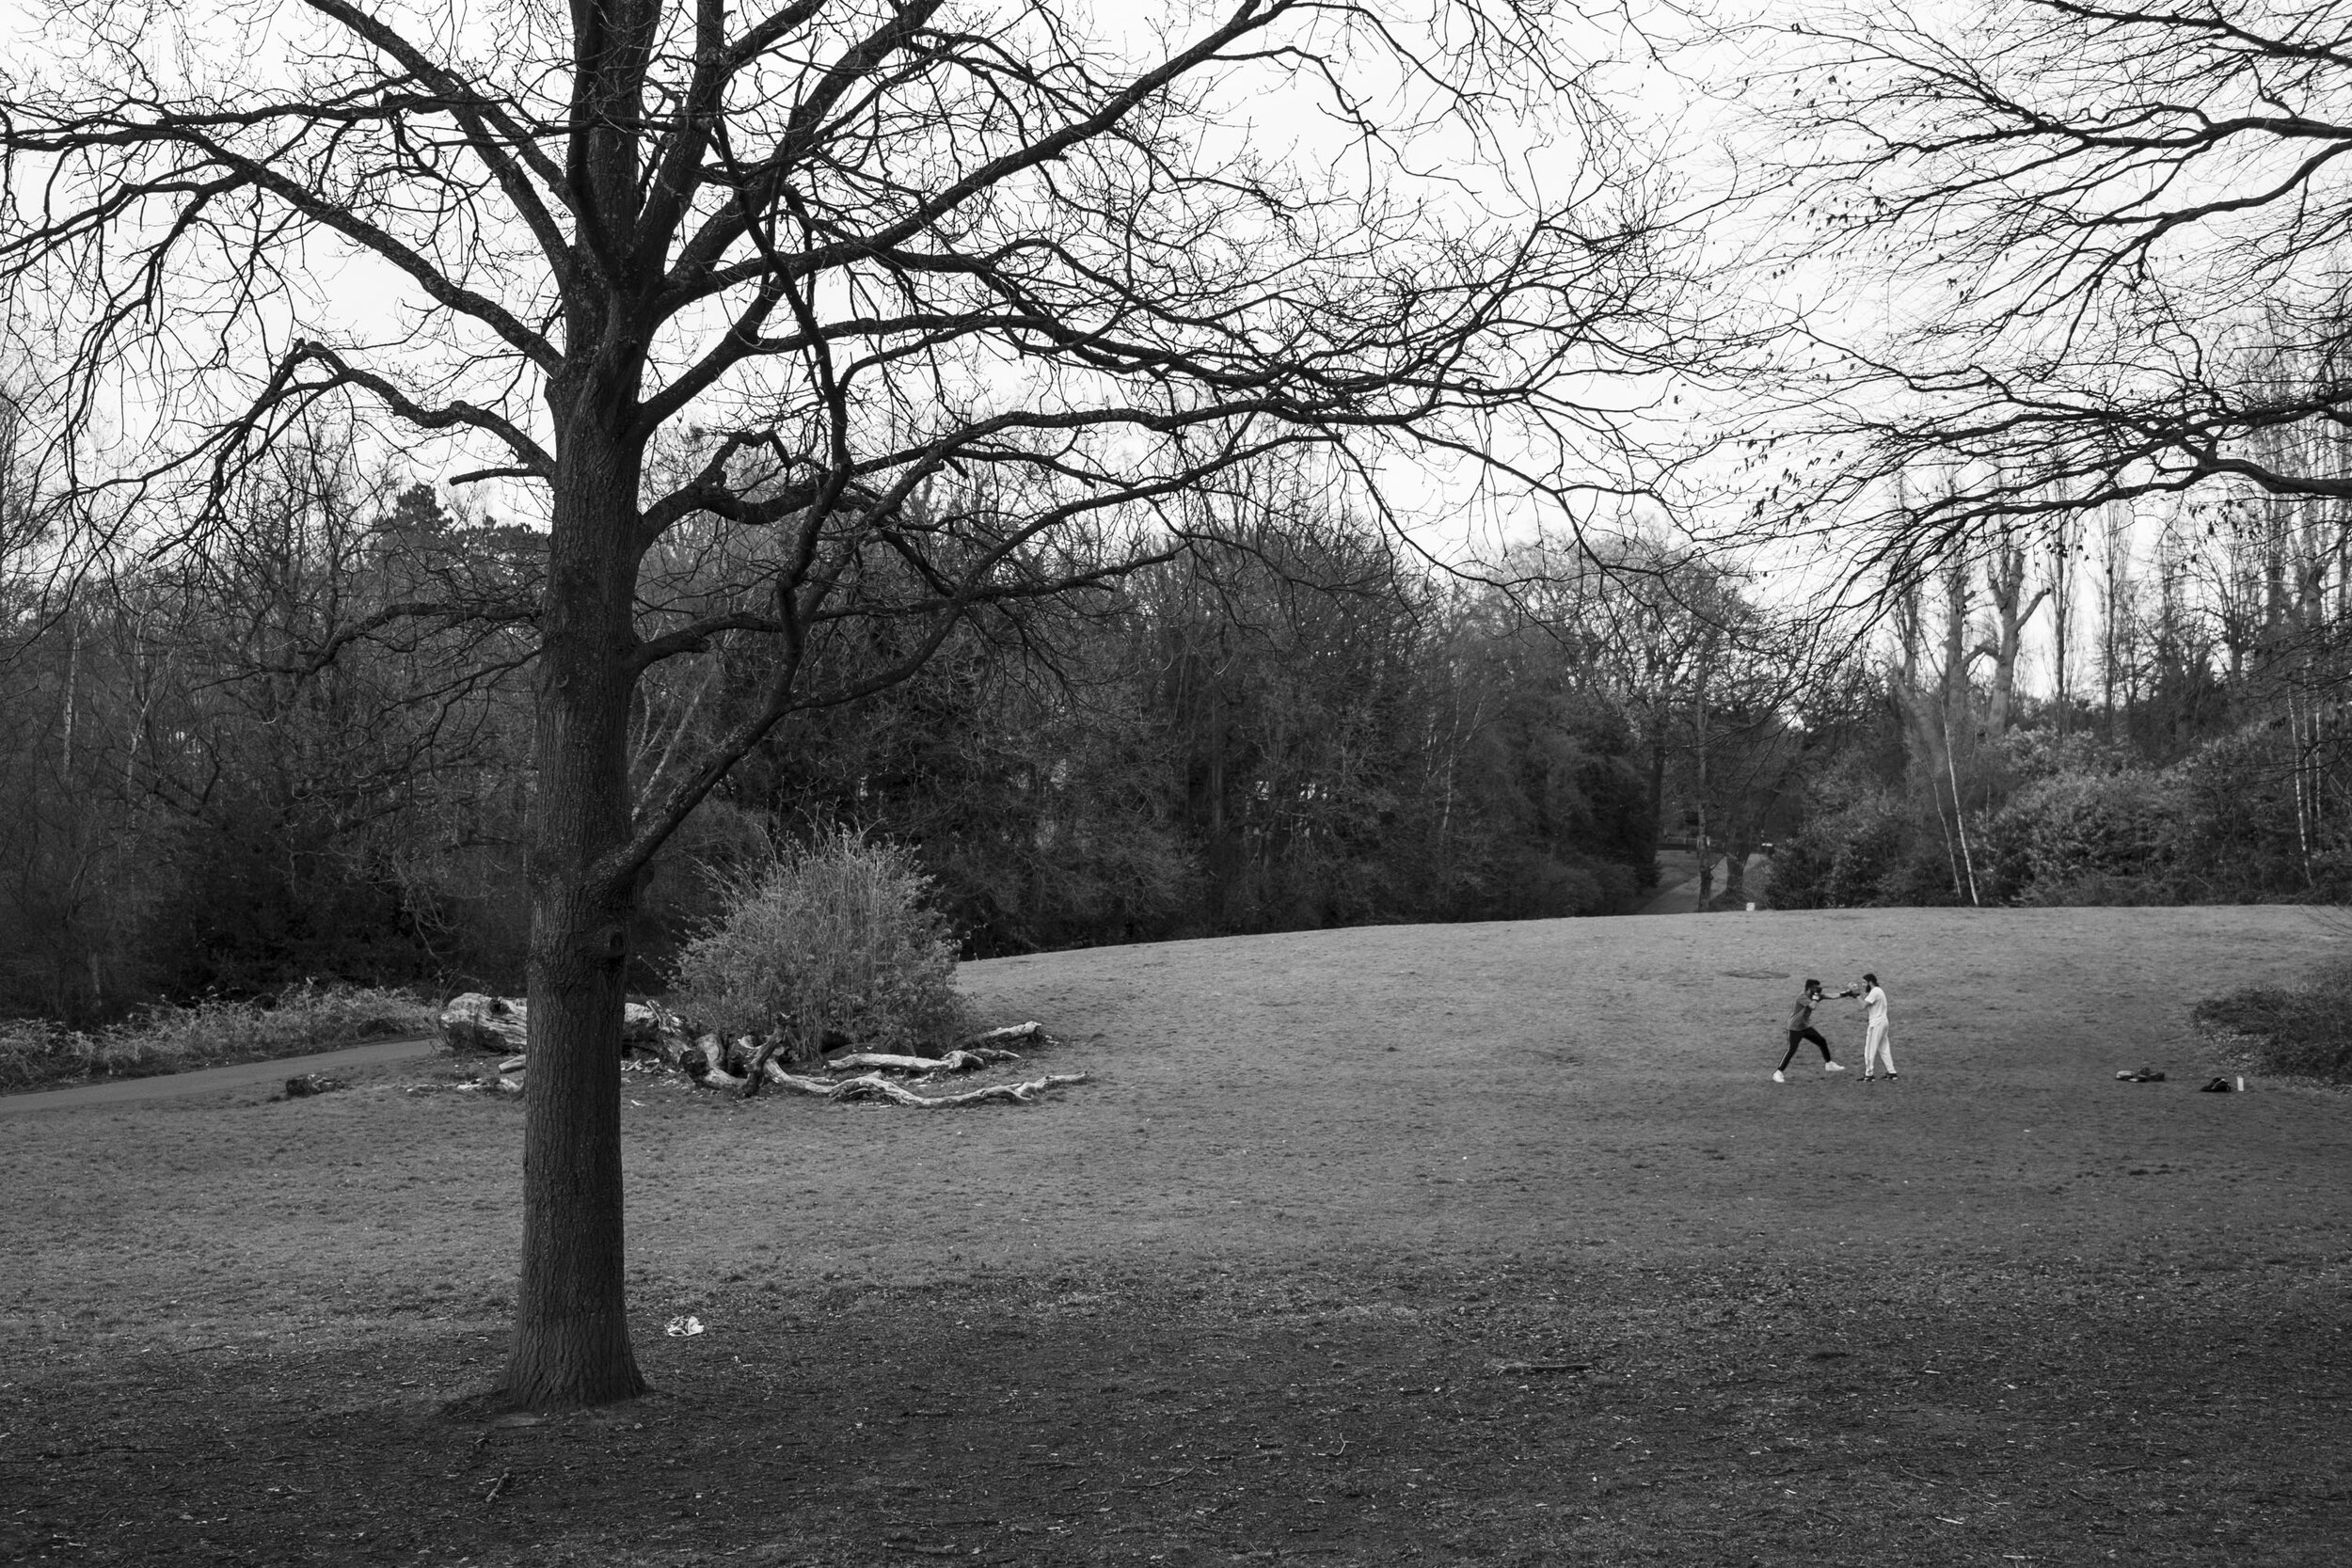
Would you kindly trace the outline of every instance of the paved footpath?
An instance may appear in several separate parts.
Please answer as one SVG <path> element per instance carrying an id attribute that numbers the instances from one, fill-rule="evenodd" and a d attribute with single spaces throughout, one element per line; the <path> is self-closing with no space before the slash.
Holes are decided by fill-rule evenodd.
<path id="1" fill-rule="evenodd" d="M 311 1072 L 324 1073 L 428 1057 L 442 1049 L 437 1037 L 374 1042 L 315 1054 L 245 1063 L 172 1074 L 111 1081 L 65 1088 L 0 1095 L 0 1117 L 35 1112 L 110 1108 L 133 1103 L 272 1083 Z"/>

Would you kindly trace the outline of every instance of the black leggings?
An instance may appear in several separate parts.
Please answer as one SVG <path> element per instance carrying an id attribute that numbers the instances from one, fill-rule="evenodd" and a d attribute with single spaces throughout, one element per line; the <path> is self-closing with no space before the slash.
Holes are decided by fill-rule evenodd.
<path id="1" fill-rule="evenodd" d="M 1818 1030 L 1808 1026 L 1802 1030 L 1789 1030 L 1788 1037 L 1788 1048 L 1778 1070 L 1785 1070 L 1793 1059 L 1802 1042 L 1809 1040 L 1820 1048 L 1823 1061 L 1827 1063 L 1833 1059 L 1828 1044 Z"/>

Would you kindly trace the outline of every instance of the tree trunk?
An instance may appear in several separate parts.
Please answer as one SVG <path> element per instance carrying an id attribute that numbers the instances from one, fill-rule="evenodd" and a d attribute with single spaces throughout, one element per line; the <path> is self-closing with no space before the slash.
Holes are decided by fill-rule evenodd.
<path id="1" fill-rule="evenodd" d="M 634 887 L 608 868 L 628 834 L 628 736 L 638 473 L 632 451 L 607 434 L 618 425 L 577 413 L 564 423 L 537 673 L 536 784 L 531 810 L 530 1070 L 527 1077 L 522 1257 L 514 1335 L 501 1393 L 518 1407 L 575 1407 L 633 1397 L 645 1388 L 632 1352 L 626 1321 L 619 1074 L 626 967 Z"/>
<path id="2" fill-rule="evenodd" d="M 1723 891 L 1726 901 L 1744 904 L 1748 898 L 1745 881 L 1746 862 L 1753 849 L 1749 832 L 1740 832 L 1727 835 Z"/>
<path id="3" fill-rule="evenodd" d="M 2015 671 L 2022 650 L 2024 629 L 2049 591 L 2046 586 L 2035 589 L 2028 596 L 2028 562 L 2024 546 L 2005 542 L 1994 548 L 1986 575 L 1988 594 L 1995 618 L 1995 638 L 1979 650 L 1993 659 L 1992 688 L 1987 718 L 1988 732 L 1995 740 L 2009 730 L 2012 714 Z"/>
<path id="4" fill-rule="evenodd" d="M 1653 714 L 1648 786 L 1648 814 L 1651 865 L 1654 874 L 1659 841 L 1664 831 L 1663 813 L 1667 754 L 1667 743 L 1661 700 L 1660 712 Z"/>

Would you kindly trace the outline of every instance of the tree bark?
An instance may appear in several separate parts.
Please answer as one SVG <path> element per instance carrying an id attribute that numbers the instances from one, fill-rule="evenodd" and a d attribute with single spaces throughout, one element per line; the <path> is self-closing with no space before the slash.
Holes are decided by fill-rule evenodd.
<path id="1" fill-rule="evenodd" d="M 635 886 L 605 868 L 626 845 L 630 825 L 628 736 L 638 483 L 636 451 L 618 435 L 612 407 L 623 399 L 577 397 L 564 420 L 537 678 L 536 781 L 531 814 L 530 1061 L 525 1101 L 523 1243 L 515 1330 L 501 1393 L 517 1407 L 575 1407 L 633 1397 L 645 1389 L 629 1339 L 626 1315 L 619 1076 L 625 974 Z"/>

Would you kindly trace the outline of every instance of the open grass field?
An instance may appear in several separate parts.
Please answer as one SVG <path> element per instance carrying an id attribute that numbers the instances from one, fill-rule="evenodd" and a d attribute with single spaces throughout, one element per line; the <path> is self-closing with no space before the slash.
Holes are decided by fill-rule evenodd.
<path id="1" fill-rule="evenodd" d="M 441 1413 L 494 1376 L 514 1252 L 519 1107 L 386 1069 L 345 1093 L 273 1103 L 262 1092 L 0 1119 L 0 1562 L 632 1564 L 1135 1563 L 2336 1564 L 2352 1533 L 2352 1096 L 2255 1081 L 2247 1096 L 2194 1093 L 2210 1064 L 2187 1020 L 2199 996 L 2292 976 L 2342 944 L 2342 931 L 2297 909 L 1829 912 L 1384 928 L 1062 954 L 966 966 L 963 981 L 992 1021 L 1037 1018 L 1062 1038 L 1044 1064 L 1097 1076 L 1038 1108 L 925 1113 L 633 1088 L 627 1114 L 639 1346 L 656 1395 L 604 1413 L 487 1423 Z M 1891 990 L 1900 1083 L 1824 1079 L 1812 1059 L 1770 1083 L 1797 979 L 1844 981 L 1867 967 Z M 1820 1015 L 1842 1058 L 1860 1064 L 1851 1004 Z M 2124 1085 L 2114 1071 L 2146 1063 L 2172 1081 Z M 664 1322 L 691 1312 L 707 1332 L 669 1338 Z"/>

